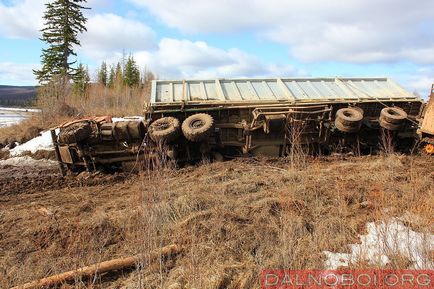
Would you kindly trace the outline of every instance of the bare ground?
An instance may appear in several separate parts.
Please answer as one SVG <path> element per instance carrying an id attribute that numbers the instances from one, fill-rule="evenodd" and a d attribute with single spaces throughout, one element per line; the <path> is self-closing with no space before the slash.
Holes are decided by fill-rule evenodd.
<path id="1" fill-rule="evenodd" d="M 60 178 L 55 165 L 36 167 L 0 166 L 0 287 L 4 288 L 113 258 L 142 254 L 136 267 L 88 279 L 77 279 L 69 285 L 84 288 L 259 288 L 259 273 L 262 268 L 320 269 L 324 267 L 324 251 L 345 252 L 348 244 L 359 242 L 358 235 L 364 233 L 366 222 L 408 215 L 417 217 L 406 219 L 407 225 L 418 232 L 433 233 L 434 197 L 434 172 L 431 158 L 392 155 L 385 157 L 324 158 L 306 161 L 295 167 L 284 159 L 250 159 L 208 164 L 180 169 L 162 169 L 138 174 L 92 175 L 85 174 Z M 150 252 L 170 244 L 176 244 L 183 250 L 177 255 L 155 264 L 147 258 Z M 390 268 L 408 268 L 412 264 L 399 256 L 391 256 Z M 361 268 L 376 266 L 362 261 L 350 267 Z"/>

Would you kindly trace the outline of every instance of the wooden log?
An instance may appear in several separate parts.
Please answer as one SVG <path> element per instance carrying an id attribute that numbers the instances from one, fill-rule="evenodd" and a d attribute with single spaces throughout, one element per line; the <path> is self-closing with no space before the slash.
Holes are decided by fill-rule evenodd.
<path id="1" fill-rule="evenodd" d="M 11 288 L 12 289 L 31 289 L 44 287 L 51 286 L 65 282 L 73 280 L 79 277 L 90 277 L 94 275 L 117 270 L 125 268 L 132 267 L 140 260 L 140 256 L 130 256 L 132 257 L 120 258 L 106 261 L 59 274 L 48 277 Z M 166 257 L 177 253 L 180 251 L 177 245 L 173 244 L 162 248 L 150 254 L 151 262 L 161 257 Z"/>

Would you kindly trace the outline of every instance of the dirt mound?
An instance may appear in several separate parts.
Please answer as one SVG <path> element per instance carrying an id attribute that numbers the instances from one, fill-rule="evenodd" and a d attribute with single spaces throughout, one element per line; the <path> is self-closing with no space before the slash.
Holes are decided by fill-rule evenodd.
<path id="1" fill-rule="evenodd" d="M 408 213 L 418 216 L 418 221 L 407 223 L 417 232 L 432 232 L 431 218 L 434 211 L 432 159 L 393 156 L 388 157 L 311 160 L 304 168 L 294 169 L 284 160 L 243 160 L 209 164 L 177 170 L 161 170 L 126 176 L 120 180 L 103 175 L 82 174 L 55 184 L 54 175 L 44 185 L 37 182 L 43 176 L 36 174 L 21 182 L 35 184 L 12 194 L 0 194 L 0 281 L 0 287 L 8 287 L 82 266 L 120 257 L 142 254 L 135 268 L 88 279 L 78 279 L 72 284 L 85 288 L 105 288 L 109 287 L 142 288 L 259 288 L 259 273 L 263 268 L 324 269 L 325 251 L 341 252 L 350 244 L 358 242 L 358 235 L 365 234 L 365 223 Z M 169 260 L 152 263 L 148 257 L 151 251 L 174 243 L 182 248 L 181 253 Z M 409 264 L 394 256 L 388 268 L 407 268 Z M 370 264 L 351 264 L 351 268 L 367 268 Z M 9 185 L 0 184 L 0 189 Z"/>
<path id="2" fill-rule="evenodd" d="M 25 152 L 21 153 L 21 156 L 28 156 L 36 160 L 53 160 L 53 161 L 57 160 L 56 158 L 55 151 L 53 150 L 47 151 L 49 150 L 39 150 L 34 153 L 33 153 L 29 151 L 23 151 Z"/>
<path id="3" fill-rule="evenodd" d="M 9 158 L 10 154 L 8 149 L 4 149 L 0 148 L 0 160 L 3 160 Z"/>

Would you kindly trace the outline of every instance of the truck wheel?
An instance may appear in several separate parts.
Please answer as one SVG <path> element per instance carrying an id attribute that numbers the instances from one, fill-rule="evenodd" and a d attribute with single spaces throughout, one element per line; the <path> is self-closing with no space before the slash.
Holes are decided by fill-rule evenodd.
<path id="1" fill-rule="evenodd" d="M 206 139 L 212 132 L 214 125 L 214 121 L 211 115 L 203 113 L 198 113 L 200 114 L 195 114 L 191 116 L 184 120 L 182 124 L 182 131 L 186 139 L 194 142 L 198 142 Z"/>
<path id="2" fill-rule="evenodd" d="M 381 110 L 380 117 L 382 119 L 386 122 L 392 124 L 401 124 L 406 118 L 407 120 L 407 113 L 402 109 L 398 107 L 386 107 Z"/>
<path id="3" fill-rule="evenodd" d="M 179 120 L 173 117 L 163 117 L 151 123 L 148 132 L 151 139 L 156 142 L 170 142 L 174 140 L 179 136 L 180 130 L 180 125 Z"/>
<path id="4" fill-rule="evenodd" d="M 360 130 L 360 126 L 357 122 L 356 125 L 346 125 L 342 124 L 340 119 L 336 119 L 335 122 L 335 126 L 338 130 L 342 132 L 351 133 L 357 132 Z"/>
<path id="5" fill-rule="evenodd" d="M 392 131 L 395 131 L 400 129 L 401 127 L 401 123 L 391 123 L 387 121 L 382 117 L 380 117 L 379 122 L 380 126 L 385 129 Z"/>
<path id="6" fill-rule="evenodd" d="M 81 121 L 69 125 L 60 129 L 60 131 L 58 139 L 60 143 L 68 144 L 81 142 L 82 141 L 88 138 L 92 132 L 92 128 L 90 122 L 88 121 Z"/>
<path id="7" fill-rule="evenodd" d="M 363 112 L 364 111 L 359 108 L 344 108 L 340 109 L 336 112 L 335 125 L 337 129 L 343 132 L 355 132 L 359 131 L 362 123 L 363 117 Z"/>

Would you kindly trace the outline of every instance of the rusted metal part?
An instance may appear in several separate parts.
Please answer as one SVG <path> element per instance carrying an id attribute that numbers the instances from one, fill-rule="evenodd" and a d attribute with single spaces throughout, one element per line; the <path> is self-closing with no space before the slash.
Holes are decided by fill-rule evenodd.
<path id="1" fill-rule="evenodd" d="M 431 91 L 429 100 L 424 110 L 423 120 L 421 126 L 420 131 L 425 134 L 433 135 L 434 137 L 434 83 L 431 88 Z"/>
<path id="2" fill-rule="evenodd" d="M 434 153 L 434 144 L 430 143 L 426 143 L 428 144 L 425 144 L 424 148 L 425 152 L 426 153 L 430 155 L 433 155 Z"/>
<path id="3" fill-rule="evenodd" d="M 97 123 L 105 123 L 103 122 L 111 123 L 112 121 L 112 117 L 110 116 L 101 116 L 99 117 L 83 118 L 65 122 L 59 125 L 58 127 L 64 127 L 68 126 L 72 124 L 78 123 L 84 121 L 93 121 Z"/>
<path id="4" fill-rule="evenodd" d="M 55 151 L 56 159 L 57 157 L 60 172 L 62 176 L 65 176 L 66 172 L 66 170 L 59 150 L 59 146 L 57 142 L 57 138 L 56 134 L 55 129 L 51 129 L 50 132 L 51 136 Z"/>
<path id="5" fill-rule="evenodd" d="M 69 164 L 73 164 L 74 162 L 73 158 L 71 154 L 70 147 L 68 146 L 56 146 L 60 154 L 60 157 L 63 163 Z"/>

